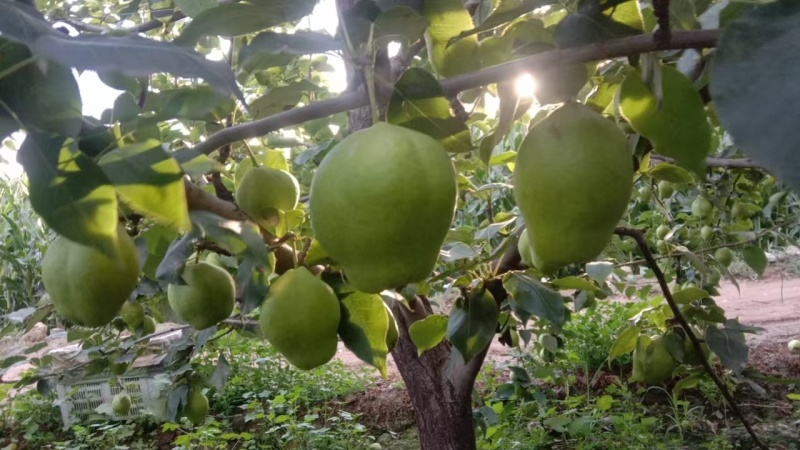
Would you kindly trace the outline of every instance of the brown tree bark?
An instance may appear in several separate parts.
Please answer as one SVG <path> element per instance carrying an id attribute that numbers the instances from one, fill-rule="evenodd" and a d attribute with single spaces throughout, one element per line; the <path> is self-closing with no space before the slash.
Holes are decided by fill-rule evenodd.
<path id="1" fill-rule="evenodd" d="M 478 354 L 471 363 L 466 366 L 459 362 L 460 357 L 456 356 L 451 364 L 451 346 L 445 342 L 417 357 L 417 350 L 408 333 L 409 326 L 416 320 L 429 314 L 422 301 L 418 300 L 410 305 L 416 309 L 415 313 L 409 313 L 404 305 L 396 304 L 393 308 L 400 332 L 398 343 L 392 351 L 392 355 L 404 381 L 413 405 L 419 433 L 420 445 L 421 450 L 476 450 L 476 443 L 472 412 L 472 393 L 475 379 L 485 357 L 485 352 Z"/>

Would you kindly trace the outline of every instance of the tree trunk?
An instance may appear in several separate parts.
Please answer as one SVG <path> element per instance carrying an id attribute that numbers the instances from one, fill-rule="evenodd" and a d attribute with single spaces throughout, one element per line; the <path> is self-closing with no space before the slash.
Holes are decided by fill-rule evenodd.
<path id="1" fill-rule="evenodd" d="M 405 306 L 395 305 L 393 311 L 397 319 L 400 336 L 397 344 L 392 353 L 410 396 L 414 409 L 419 432 L 420 446 L 421 450 L 475 450 L 476 446 L 472 412 L 472 393 L 475 378 L 485 356 L 485 351 L 479 355 L 467 366 L 459 361 L 451 364 L 451 346 L 445 343 L 427 351 L 421 357 L 417 357 L 417 350 L 408 333 L 408 328 L 417 317 L 411 317 Z M 425 308 L 420 300 L 411 305 L 416 308 Z M 423 316 L 430 312 L 423 312 Z"/>

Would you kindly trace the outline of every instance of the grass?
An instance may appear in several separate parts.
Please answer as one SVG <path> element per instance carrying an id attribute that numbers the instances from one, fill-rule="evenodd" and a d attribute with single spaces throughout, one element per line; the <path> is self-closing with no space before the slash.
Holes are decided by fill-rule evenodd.
<path id="1" fill-rule="evenodd" d="M 33 391 L 0 405 L 0 450 L 16 442 L 20 449 L 34 448 L 46 450 L 103 449 L 154 450 L 177 449 L 318 449 L 322 450 L 381 449 L 407 450 L 419 448 L 415 427 L 395 433 L 367 426 L 369 417 L 361 417 L 346 398 L 371 389 L 375 379 L 373 369 L 353 370 L 336 361 L 311 371 L 295 370 L 265 342 L 231 334 L 206 346 L 195 369 L 210 377 L 220 353 L 230 362 L 231 375 L 224 390 L 208 389 L 211 413 L 202 426 L 192 427 L 188 422 L 158 423 L 149 418 L 126 422 L 97 421 L 61 429 L 58 409 L 52 405 L 53 397 L 44 397 Z M 675 399 L 664 389 L 648 389 L 627 382 L 630 360 L 621 357 L 609 368 L 606 356 L 616 336 L 637 310 L 635 304 L 601 301 L 597 309 L 577 313 L 563 332 L 567 339 L 558 359 L 546 363 L 529 351 L 520 351 L 511 362 L 488 361 L 478 378 L 475 415 L 480 450 L 536 448 L 590 450 L 598 449 L 667 450 L 686 448 L 716 450 L 747 448 L 742 437 L 732 438 L 709 424 L 736 423 L 735 418 L 720 416 L 720 400 L 711 382 L 703 382 L 688 395 Z"/>

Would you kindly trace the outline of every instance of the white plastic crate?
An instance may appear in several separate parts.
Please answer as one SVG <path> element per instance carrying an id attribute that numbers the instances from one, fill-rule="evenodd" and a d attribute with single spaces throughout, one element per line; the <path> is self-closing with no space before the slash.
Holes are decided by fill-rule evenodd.
<path id="1" fill-rule="evenodd" d="M 65 426 L 84 421 L 97 412 L 96 408 L 104 404 L 109 405 L 108 412 L 114 397 L 121 392 L 127 393 L 131 400 L 131 408 L 125 416 L 113 415 L 115 419 L 123 420 L 142 416 L 158 404 L 160 397 L 160 385 L 155 378 L 163 370 L 161 365 L 166 353 L 144 355 L 137 358 L 128 372 L 116 378 L 117 382 L 110 382 L 116 377 L 109 371 L 84 379 L 76 378 L 79 372 L 71 375 L 69 367 L 86 361 L 80 357 L 82 352 L 79 345 L 75 344 L 49 352 L 63 368 L 65 374 L 56 382 L 56 392 L 63 422 Z M 150 344 L 162 350 L 181 335 L 180 330 L 151 339 Z"/>
<path id="2" fill-rule="evenodd" d="M 152 376 L 148 375 L 119 376 L 119 384 L 112 385 L 107 378 L 99 378 L 83 380 L 72 383 L 58 383 L 56 387 L 63 423 L 67 426 L 86 420 L 97 411 L 94 411 L 104 403 L 110 405 L 115 395 L 124 391 L 131 398 L 131 408 L 125 416 L 114 415 L 114 419 L 125 419 L 134 418 L 144 415 L 149 407 L 159 398 Z"/>

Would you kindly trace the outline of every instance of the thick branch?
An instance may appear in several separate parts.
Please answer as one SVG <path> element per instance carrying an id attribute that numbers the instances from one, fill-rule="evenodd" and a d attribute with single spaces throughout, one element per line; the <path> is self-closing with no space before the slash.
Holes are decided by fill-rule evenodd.
<path id="1" fill-rule="evenodd" d="M 470 89 L 514 78 L 523 73 L 573 64 L 628 56 L 665 49 L 653 41 L 652 34 L 639 35 L 576 48 L 545 52 L 447 79 L 441 83 L 445 95 L 449 97 Z M 242 140 L 258 137 L 288 127 L 368 105 L 367 93 L 362 90 L 344 94 L 334 98 L 316 102 L 310 105 L 280 113 L 258 120 L 221 130 L 209 136 L 206 140 L 194 147 L 197 152 L 208 154 L 221 147 Z M 696 30 L 692 31 L 677 31 L 672 34 L 668 49 L 704 48 L 716 46 L 719 34 L 719 30 Z"/>
<path id="2" fill-rule="evenodd" d="M 763 166 L 756 162 L 748 158 L 714 158 L 710 157 L 706 159 L 706 165 L 709 167 L 736 168 L 749 168 L 765 170 Z M 672 158 L 655 154 L 651 154 L 651 160 L 668 162 L 673 163 L 676 161 Z"/>
<path id="3" fill-rule="evenodd" d="M 701 355 L 705 354 L 700 341 L 694 333 L 692 328 L 683 315 L 670 290 L 665 277 L 649 248 L 645 235 L 642 231 L 634 228 L 619 227 L 614 231 L 618 235 L 633 238 L 636 242 L 657 279 L 664 296 L 675 317 L 688 336 L 697 354 Z M 729 390 L 716 373 L 706 358 L 701 360 L 705 370 L 712 379 L 744 426 L 757 446 L 765 450 L 769 450 L 755 432 L 741 411 Z"/>

